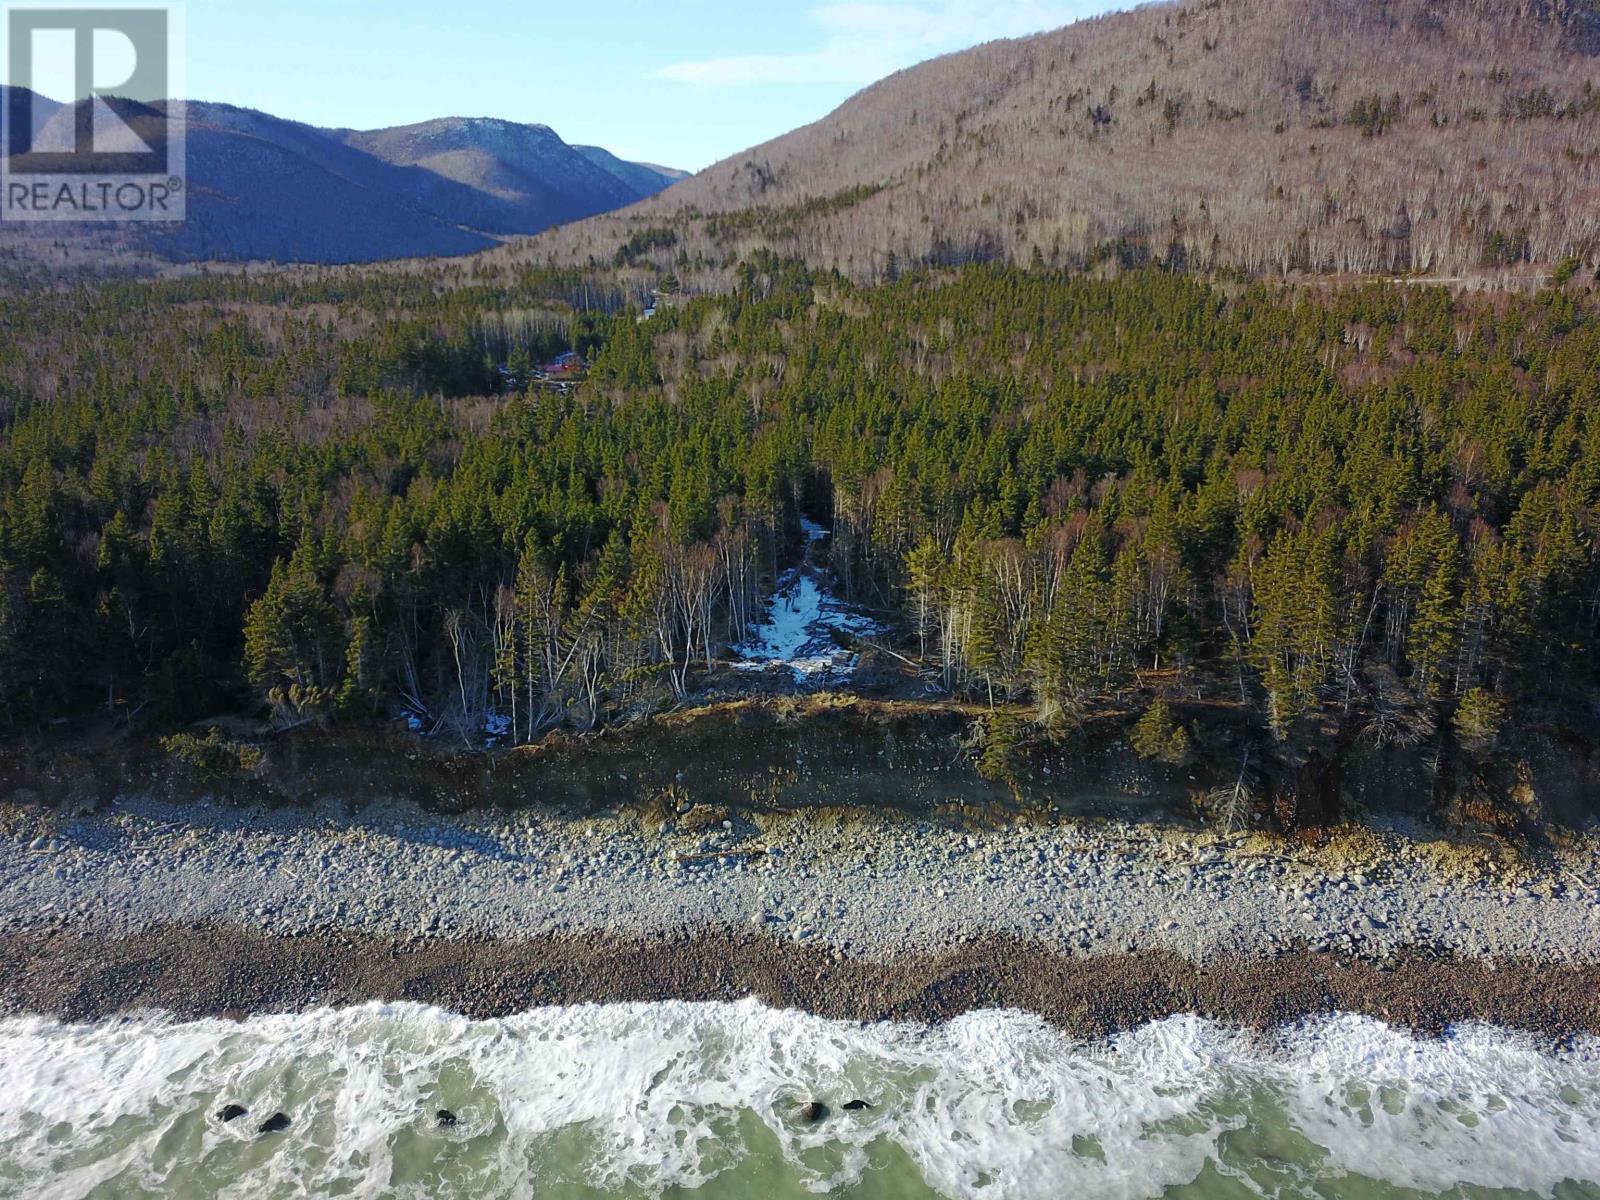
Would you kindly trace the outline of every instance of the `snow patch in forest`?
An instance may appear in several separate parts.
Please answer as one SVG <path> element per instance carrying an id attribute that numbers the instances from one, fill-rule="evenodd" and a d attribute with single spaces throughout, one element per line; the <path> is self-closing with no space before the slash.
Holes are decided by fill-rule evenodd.
<path id="1" fill-rule="evenodd" d="M 762 672 L 772 670 L 787 671 L 796 681 L 821 682 L 853 673 L 858 657 L 839 645 L 835 632 L 861 638 L 882 634 L 882 624 L 858 612 L 830 592 L 821 574 L 808 560 L 781 576 L 767 622 L 754 628 L 745 642 L 731 649 L 745 661 L 732 663 L 735 670 Z M 801 521 L 808 544 L 827 540 L 830 532 L 810 521 Z"/>
<path id="2" fill-rule="evenodd" d="M 493 748 L 512 732 L 511 717 L 491 710 L 485 713 L 481 732 L 486 748 Z M 441 723 L 421 711 L 409 710 L 403 713 L 403 718 L 410 732 L 425 737 L 430 737 L 440 732 Z"/>

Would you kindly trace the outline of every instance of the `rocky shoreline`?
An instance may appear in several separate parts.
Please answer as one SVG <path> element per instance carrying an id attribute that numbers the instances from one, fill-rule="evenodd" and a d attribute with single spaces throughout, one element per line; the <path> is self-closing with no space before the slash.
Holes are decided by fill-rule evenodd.
<path id="1" fill-rule="evenodd" d="M 439 817 L 407 804 L 258 809 L 131 799 L 103 812 L 70 816 L 31 806 L 0 806 L 0 1010 L 87 1021 L 139 1009 L 219 1016 L 403 998 L 488 1017 L 551 1003 L 761 997 L 769 1003 L 852 1019 L 942 1019 L 973 1008 L 1024 1007 L 1082 1034 L 1101 1034 L 1181 1011 L 1263 1027 L 1330 1010 L 1360 1011 L 1424 1031 L 1471 1019 L 1563 1036 L 1600 1027 L 1600 856 L 1591 838 L 1539 852 L 1440 841 L 1411 830 L 1348 829 L 1320 849 L 1258 836 L 1222 837 L 1193 828 L 1060 819 L 1009 819 L 1002 829 L 895 813 L 687 811 L 662 820 L 636 808 L 580 817 L 540 808 Z"/>

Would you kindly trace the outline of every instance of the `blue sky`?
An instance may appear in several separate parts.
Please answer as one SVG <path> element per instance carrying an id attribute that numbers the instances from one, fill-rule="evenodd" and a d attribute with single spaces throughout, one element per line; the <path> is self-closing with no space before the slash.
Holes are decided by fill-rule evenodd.
<path id="1" fill-rule="evenodd" d="M 1115 6 L 1108 0 L 880 0 L 857 3 L 815 3 L 766 0 L 561 0 L 452 0 L 188 0 L 186 92 L 195 99 L 222 100 L 313 123 L 366 128 L 450 115 L 498 117 L 547 123 L 569 141 L 602 145 L 622 155 L 693 170 L 823 116 L 856 90 L 900 67 L 987 40 L 1052 28 Z"/>

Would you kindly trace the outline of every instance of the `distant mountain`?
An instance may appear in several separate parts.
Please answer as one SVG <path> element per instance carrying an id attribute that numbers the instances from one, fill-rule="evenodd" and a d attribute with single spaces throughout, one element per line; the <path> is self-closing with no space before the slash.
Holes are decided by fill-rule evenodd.
<path id="1" fill-rule="evenodd" d="M 487 232 L 513 235 L 619 208 L 662 189 L 655 175 L 637 184 L 599 165 L 545 126 L 490 119 L 447 118 L 410 126 L 363 132 L 339 131 L 344 142 L 383 162 L 416 170 L 420 178 L 444 180 L 469 190 L 478 198 L 476 206 L 464 210 L 452 202 L 440 203 L 431 191 L 419 191 L 415 197 L 424 205 L 444 207 L 463 223 Z"/>
<path id="2" fill-rule="evenodd" d="M 599 147 L 579 145 L 571 147 L 591 162 L 625 182 L 644 195 L 653 195 L 682 180 L 691 177 L 688 172 L 661 167 L 653 164 L 628 162 Z"/>
<path id="3" fill-rule="evenodd" d="M 1600 249 L 1600 0 L 1199 0 L 1147 5 L 1025 39 L 995 42 L 904 70 L 863 91 L 819 122 L 737 155 L 627 211 L 557 229 L 495 257 L 609 261 L 631 240 L 650 249 L 634 258 L 643 270 L 681 269 L 686 255 L 707 282 L 759 245 L 870 280 L 906 266 L 996 259 L 1082 267 L 1110 258 L 1275 273 L 1540 271 L 1572 254 L 1594 263 Z"/>
<path id="4" fill-rule="evenodd" d="M 0 249 L 82 263 L 244 261 L 343 263 L 418 256 L 463 254 L 493 246 L 505 237 L 528 234 L 635 202 L 668 185 L 667 173 L 571 147 L 546 126 L 498 120 L 451 118 L 398 128 L 363 131 L 324 129 L 221 103 L 193 102 L 187 105 L 188 219 L 180 225 L 0 225 Z M 69 145 L 75 108 L 42 101 L 39 146 Z"/>

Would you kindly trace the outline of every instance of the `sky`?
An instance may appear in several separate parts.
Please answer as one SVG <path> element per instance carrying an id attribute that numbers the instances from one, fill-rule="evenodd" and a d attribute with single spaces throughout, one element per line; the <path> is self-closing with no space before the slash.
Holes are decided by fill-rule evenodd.
<path id="1" fill-rule="evenodd" d="M 189 0 L 185 8 L 185 89 L 189 97 L 233 103 L 320 125 L 369 129 L 445 116 L 488 116 L 549 125 L 569 142 L 600 145 L 626 157 L 693 171 L 825 115 L 854 92 L 901 67 L 985 41 L 1057 27 L 1113 7 L 1111 0 L 881 0 L 840 4 L 785 0 L 524 0 Z"/>

